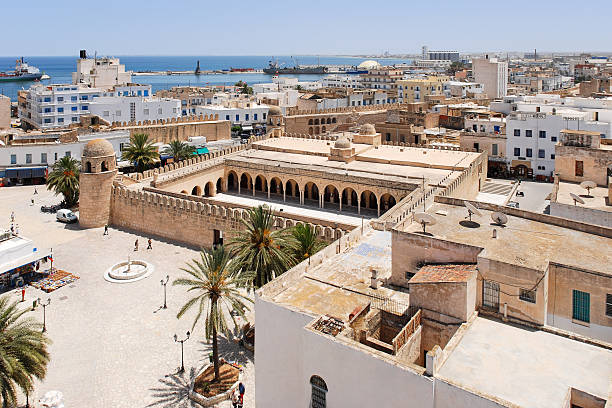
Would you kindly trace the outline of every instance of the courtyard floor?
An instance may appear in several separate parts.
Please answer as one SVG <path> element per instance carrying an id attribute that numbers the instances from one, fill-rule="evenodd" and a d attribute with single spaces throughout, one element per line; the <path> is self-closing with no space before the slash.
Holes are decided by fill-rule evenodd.
<path id="1" fill-rule="evenodd" d="M 46 310 L 48 335 L 53 342 L 50 348 L 51 360 L 45 380 L 37 386 L 29 401 L 36 401 L 51 389 L 63 392 L 66 407 L 194 407 L 187 398 L 190 381 L 207 362 L 211 346 L 205 341 L 203 325 L 198 324 L 184 347 L 186 372 L 176 375 L 180 362 L 180 345 L 172 340 L 175 333 L 181 338 L 191 329 L 193 314 L 177 319 L 176 312 L 189 298 L 184 288 L 171 286 L 171 281 L 185 273 L 178 269 L 198 254 L 196 249 L 154 239 L 152 250 L 145 250 L 148 237 L 110 228 L 110 236 L 103 236 L 103 228 L 84 230 L 77 225 L 67 225 L 57 222 L 54 214 L 40 213 L 40 206 L 57 203 L 62 200 L 40 186 L 35 196 L 33 186 L 0 188 L 0 227 L 8 229 L 11 211 L 14 211 L 21 236 L 32 239 L 39 248 L 53 247 L 54 266 L 80 276 L 79 280 L 49 294 L 28 287 L 23 308 L 30 308 L 35 298 L 51 299 L 51 304 Z M 105 281 L 103 275 L 107 268 L 118 262 L 127 260 L 127 256 L 152 263 L 155 269 L 151 276 L 137 282 L 118 284 Z M 233 342 L 220 338 L 221 357 L 244 365 L 243 380 L 246 386 L 245 407 L 254 407 L 254 355 Z M 163 303 L 163 289 L 159 281 L 167 275 L 171 278 L 167 288 L 167 309 L 159 309 Z M 21 299 L 21 291 L 15 290 L 2 294 L 16 300 Z M 38 307 L 31 315 L 42 321 L 42 308 Z M 139 252 L 133 251 L 135 239 L 139 239 Z M 231 402 L 225 401 L 219 407 L 231 407 Z M 36 201 L 33 207 L 30 202 L 33 196 Z M 255 321 L 252 313 L 248 320 Z"/>

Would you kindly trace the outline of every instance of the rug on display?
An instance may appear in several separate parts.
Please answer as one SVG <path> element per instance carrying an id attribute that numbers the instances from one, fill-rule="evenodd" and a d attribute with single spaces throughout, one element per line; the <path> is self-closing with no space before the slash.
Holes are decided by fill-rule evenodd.
<path id="1" fill-rule="evenodd" d="M 31 286 L 39 289 L 49 293 L 64 286 L 76 281 L 79 277 L 63 270 L 55 269 L 46 278 L 30 283 Z"/>

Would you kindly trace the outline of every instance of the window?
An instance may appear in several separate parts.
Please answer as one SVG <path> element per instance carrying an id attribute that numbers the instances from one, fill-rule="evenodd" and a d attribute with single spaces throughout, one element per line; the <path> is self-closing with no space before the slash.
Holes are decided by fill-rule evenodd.
<path id="1" fill-rule="evenodd" d="M 546 131 L 539 131 L 539 138 L 546 138 Z"/>
<path id="2" fill-rule="evenodd" d="M 71 157 L 71 153 L 70 151 L 66 151 L 65 153 L 65 157 Z"/>
<path id="3" fill-rule="evenodd" d="M 142 90 L 138 90 L 137 92 L 137 96 L 142 96 Z"/>
<path id="4" fill-rule="evenodd" d="M 525 137 L 532 137 L 532 130 L 525 130 Z"/>
<path id="5" fill-rule="evenodd" d="M 47 163 L 47 153 L 41 153 L 41 163 Z"/>
<path id="6" fill-rule="evenodd" d="M 77 96 L 71 96 L 71 101 L 77 101 Z"/>
<path id="7" fill-rule="evenodd" d="M 145 97 L 149 96 L 149 91 L 148 90 L 144 90 L 144 92 L 143 92 Z"/>
<path id="8" fill-rule="evenodd" d="M 406 280 L 410 280 L 414 275 L 415 277 L 415 273 L 406 271 L 405 274 L 405 278 Z"/>
<path id="9" fill-rule="evenodd" d="M 144 109 L 143 111 L 144 115 L 149 115 L 149 109 Z"/>
<path id="10" fill-rule="evenodd" d="M 106 117 L 110 116 L 110 112 L 106 110 L 107 111 L 103 111 L 103 116 Z"/>
<path id="11" fill-rule="evenodd" d="M 78 107 L 76 106 L 72 106 L 71 109 L 71 111 L 77 111 L 78 109 Z"/>
<path id="12" fill-rule="evenodd" d="M 496 144 L 492 144 L 492 155 L 498 155 L 498 145 Z"/>
<path id="13" fill-rule="evenodd" d="M 10 163 L 12 164 L 16 164 L 17 160 L 16 158 L 16 154 L 11 154 L 10 159 Z"/>
<path id="14" fill-rule="evenodd" d="M 248 121 L 249 121 L 249 114 L 245 114 L 245 120 Z"/>
<path id="15" fill-rule="evenodd" d="M 158 114 L 160 114 L 160 116 L 163 112 L 162 108 L 158 108 Z"/>
<path id="16" fill-rule="evenodd" d="M 88 100 L 88 96 L 86 95 L 82 95 L 81 98 L 81 100 Z"/>
<path id="17" fill-rule="evenodd" d="M 26 154 L 26 164 L 31 164 L 32 162 L 32 154 Z"/>
<path id="18" fill-rule="evenodd" d="M 576 160 L 575 165 L 575 176 L 579 177 L 583 177 L 584 176 L 583 167 L 583 161 L 580 161 Z"/>
<path id="19" fill-rule="evenodd" d="M 61 118 L 61 117 L 57 119 L 58 124 L 59 123 L 63 123 L 64 122 L 64 118 Z"/>
<path id="20" fill-rule="evenodd" d="M 119 116 L 120 118 L 121 114 L 121 110 L 117 110 L 116 112 L 116 116 Z"/>
<path id="21" fill-rule="evenodd" d="M 514 136 L 520 136 L 520 129 L 514 129 Z"/>
<path id="22" fill-rule="evenodd" d="M 45 124 L 52 123 L 52 119 L 48 118 L 43 120 L 45 121 L 44 122 Z"/>
<path id="23" fill-rule="evenodd" d="M 57 101 L 59 102 L 63 102 L 64 100 L 64 98 L 62 97 L 57 97 Z"/>
<path id="24" fill-rule="evenodd" d="M 552 142 L 556 142 L 557 141 L 557 137 L 555 136 L 551 136 L 551 140 Z"/>
<path id="25" fill-rule="evenodd" d="M 57 161 L 58 159 L 58 155 L 57 151 L 54 155 L 54 160 Z"/>
<path id="26" fill-rule="evenodd" d="M 324 380 L 320 377 L 315 375 L 311 377 L 310 381 L 311 385 L 311 408 L 326 408 L 326 394 L 328 389 Z"/>
<path id="27" fill-rule="evenodd" d="M 78 121 L 78 117 L 72 117 L 72 122 L 77 122 Z"/>
<path id="28" fill-rule="evenodd" d="M 608 316 L 612 316 L 612 294 L 606 294 L 606 315 Z"/>
<path id="29" fill-rule="evenodd" d="M 545 150 L 543 149 L 539 149 L 538 152 L 538 158 L 545 158 Z"/>
<path id="30" fill-rule="evenodd" d="M 526 157 L 532 157 L 532 149 L 530 148 L 526 148 Z"/>
<path id="31" fill-rule="evenodd" d="M 576 320 L 589 323 L 590 319 L 590 293 L 577 290 L 573 290 L 573 299 L 572 316 L 574 320 Z"/>
<path id="32" fill-rule="evenodd" d="M 255 113 L 253 115 L 253 120 L 256 121 L 258 120 L 258 115 L 259 114 Z"/>
<path id="33" fill-rule="evenodd" d="M 58 113 L 62 113 L 64 112 L 64 108 L 62 107 L 58 107 L 57 110 Z"/>
<path id="34" fill-rule="evenodd" d="M 556 154 L 551 154 L 550 157 L 550 159 L 554 160 L 556 156 L 554 155 Z"/>
<path id="35" fill-rule="evenodd" d="M 83 105 L 81 108 L 81 110 L 88 110 L 88 106 L 87 105 Z"/>
<path id="36" fill-rule="evenodd" d="M 518 156 L 516 157 L 520 156 L 520 148 L 514 148 L 514 156 Z"/>
<path id="37" fill-rule="evenodd" d="M 236 115 L 235 116 L 235 120 L 237 121 L 241 120 L 239 118 L 239 114 L 238 114 Z"/>
<path id="38" fill-rule="evenodd" d="M 225 117 L 226 118 L 224 119 L 229 121 L 230 119 L 230 115 L 226 115 Z"/>
<path id="39" fill-rule="evenodd" d="M 519 299 L 528 302 L 532 303 L 536 303 L 536 292 L 537 291 L 533 290 L 520 289 Z"/>
<path id="40" fill-rule="evenodd" d="M 45 97 L 44 100 L 44 102 L 51 102 L 51 98 L 49 97 Z"/>

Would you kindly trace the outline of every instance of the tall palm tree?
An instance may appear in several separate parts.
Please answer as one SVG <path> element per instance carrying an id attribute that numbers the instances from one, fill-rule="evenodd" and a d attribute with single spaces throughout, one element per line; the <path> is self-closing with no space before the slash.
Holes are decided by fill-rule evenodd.
<path id="1" fill-rule="evenodd" d="M 49 360 L 47 348 L 50 341 L 41 331 L 41 325 L 30 318 L 21 318 L 29 309 L 18 310 L 17 302 L 9 302 L 9 297 L 0 297 L 0 398 L 3 407 L 16 406 L 17 402 L 17 388 L 28 393 L 32 391 L 34 378 L 41 380 L 45 377 Z"/>
<path id="2" fill-rule="evenodd" d="M 47 188 L 49 190 L 54 190 L 55 194 L 63 194 L 65 204 L 70 207 L 76 204 L 79 198 L 79 176 L 80 172 L 79 167 L 79 162 L 73 158 L 65 156 L 53 164 L 52 171 L 48 174 L 46 182 Z"/>
<path id="3" fill-rule="evenodd" d="M 326 245 L 324 242 L 318 239 L 315 229 L 309 224 L 300 224 L 291 229 L 292 242 L 291 246 L 292 254 L 295 259 L 296 263 L 298 263 L 308 258 L 325 247 Z"/>
<path id="4" fill-rule="evenodd" d="M 156 160 L 159 156 L 157 149 L 149 138 L 147 134 L 135 134 L 130 137 L 130 141 L 122 153 L 122 158 L 131 162 L 136 163 L 137 169 L 138 172 L 142 172 Z"/>
<path id="5" fill-rule="evenodd" d="M 230 332 L 225 315 L 230 315 L 234 328 L 238 324 L 231 312 L 235 310 L 242 318 L 248 308 L 245 303 L 253 301 L 239 293 L 239 288 L 244 287 L 250 278 L 249 274 L 240 271 L 236 262 L 232 261 L 230 253 L 222 245 L 212 250 L 205 250 L 200 253 L 200 260 L 193 259 L 191 263 L 187 262 L 187 267 L 180 269 L 189 274 L 189 277 L 174 280 L 173 285 L 187 286 L 189 291 L 195 292 L 195 296 L 185 303 L 178 313 L 176 318 L 180 318 L 189 310 L 195 306 L 197 313 L 192 324 L 192 331 L 203 314 L 205 315 L 205 335 L 207 340 L 212 339 L 215 381 L 219 380 L 219 360 L 217 338 L 219 332 L 223 333 L 229 338 Z"/>
<path id="6" fill-rule="evenodd" d="M 241 219 L 244 230 L 236 231 L 234 237 L 230 239 L 229 246 L 235 251 L 236 259 L 243 269 L 254 273 L 252 285 L 257 289 L 284 272 L 295 263 L 290 253 L 290 243 L 288 230 L 281 230 L 273 231 L 274 223 L 272 212 L 268 206 L 260 206 L 248 209 L 248 219 Z"/>
<path id="7" fill-rule="evenodd" d="M 171 155 L 173 157 L 175 162 L 181 161 L 190 158 L 193 154 L 195 150 L 193 147 L 184 142 L 178 140 L 174 140 L 169 143 L 169 146 L 164 149 L 163 153 L 167 155 Z"/>

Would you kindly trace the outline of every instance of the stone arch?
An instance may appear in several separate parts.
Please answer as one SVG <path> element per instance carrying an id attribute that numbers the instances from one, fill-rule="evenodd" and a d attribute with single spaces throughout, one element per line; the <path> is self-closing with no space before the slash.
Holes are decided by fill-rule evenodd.
<path id="1" fill-rule="evenodd" d="M 92 173 L 92 166 L 90 161 L 87 161 L 86 164 L 86 173 Z"/>
<path id="2" fill-rule="evenodd" d="M 311 200 L 319 200 L 319 189 L 317 185 L 313 182 L 307 182 L 304 187 L 304 200 L 308 199 Z"/>
<path id="3" fill-rule="evenodd" d="M 328 117 L 326 120 L 327 125 L 328 124 L 329 124 L 333 123 L 331 122 L 331 118 Z"/>
<path id="4" fill-rule="evenodd" d="M 332 119 L 332 123 L 335 124 L 337 121 L 336 117 L 333 117 Z"/>
<path id="5" fill-rule="evenodd" d="M 275 176 L 271 178 L 270 183 L 270 193 L 273 194 L 280 195 L 282 196 L 284 191 L 284 187 L 283 183 L 280 179 L 280 178 Z"/>
<path id="6" fill-rule="evenodd" d="M 289 179 L 285 184 L 286 197 L 299 197 L 300 192 L 300 188 L 298 182 L 293 179 Z"/>
<path id="7" fill-rule="evenodd" d="M 224 191 L 224 181 L 223 177 L 219 177 L 217 180 L 216 185 L 216 193 L 220 193 Z"/>
<path id="8" fill-rule="evenodd" d="M 364 190 L 361 194 L 360 196 L 361 208 L 376 210 L 378 209 L 378 201 L 377 197 L 374 193 L 369 190 Z"/>
<path id="9" fill-rule="evenodd" d="M 183 190 L 179 193 L 183 194 L 187 194 L 189 193 L 185 190 Z"/>
<path id="10" fill-rule="evenodd" d="M 204 196 L 206 197 L 210 197 L 215 195 L 215 192 L 213 183 L 210 181 L 206 183 L 204 189 Z"/>
<path id="11" fill-rule="evenodd" d="M 392 194 L 388 193 L 386 193 L 380 196 L 380 206 L 381 214 L 383 214 L 397 204 L 397 202 L 395 198 Z"/>
<path id="12" fill-rule="evenodd" d="M 330 184 L 324 188 L 323 193 L 323 201 L 326 203 L 337 204 L 335 205 L 339 204 L 339 191 L 334 185 Z"/>
<path id="13" fill-rule="evenodd" d="M 230 170 L 227 175 L 227 190 L 230 191 L 237 191 L 238 189 L 238 182 L 239 180 L 237 174 L 232 170 Z"/>
<path id="14" fill-rule="evenodd" d="M 309 135 L 313 135 L 313 128 L 314 127 L 310 126 L 308 132 Z"/>
<path id="15" fill-rule="evenodd" d="M 323 133 L 327 132 L 326 131 L 326 126 L 322 126 L 321 131 Z"/>
<path id="16" fill-rule="evenodd" d="M 241 174 L 240 181 L 240 189 L 243 190 L 251 190 L 252 188 L 252 178 L 250 174 L 245 172 Z"/>
<path id="17" fill-rule="evenodd" d="M 308 120 L 308 125 L 313 125 L 313 119 L 312 118 Z"/>
<path id="18" fill-rule="evenodd" d="M 195 186 L 194 186 L 191 192 L 191 195 L 198 196 L 202 196 L 202 190 L 201 186 L 197 185 Z"/>
<path id="19" fill-rule="evenodd" d="M 255 191 L 263 192 L 267 192 L 267 181 L 264 175 L 257 175 L 256 179 L 255 180 Z"/>
<path id="20" fill-rule="evenodd" d="M 314 121 L 314 125 L 319 125 L 319 120 L 317 117 Z"/>
<path id="21" fill-rule="evenodd" d="M 350 187 L 346 187 L 342 192 L 342 202 L 343 206 L 352 207 L 353 207 L 357 208 L 359 199 L 358 195 L 354 189 Z"/>

